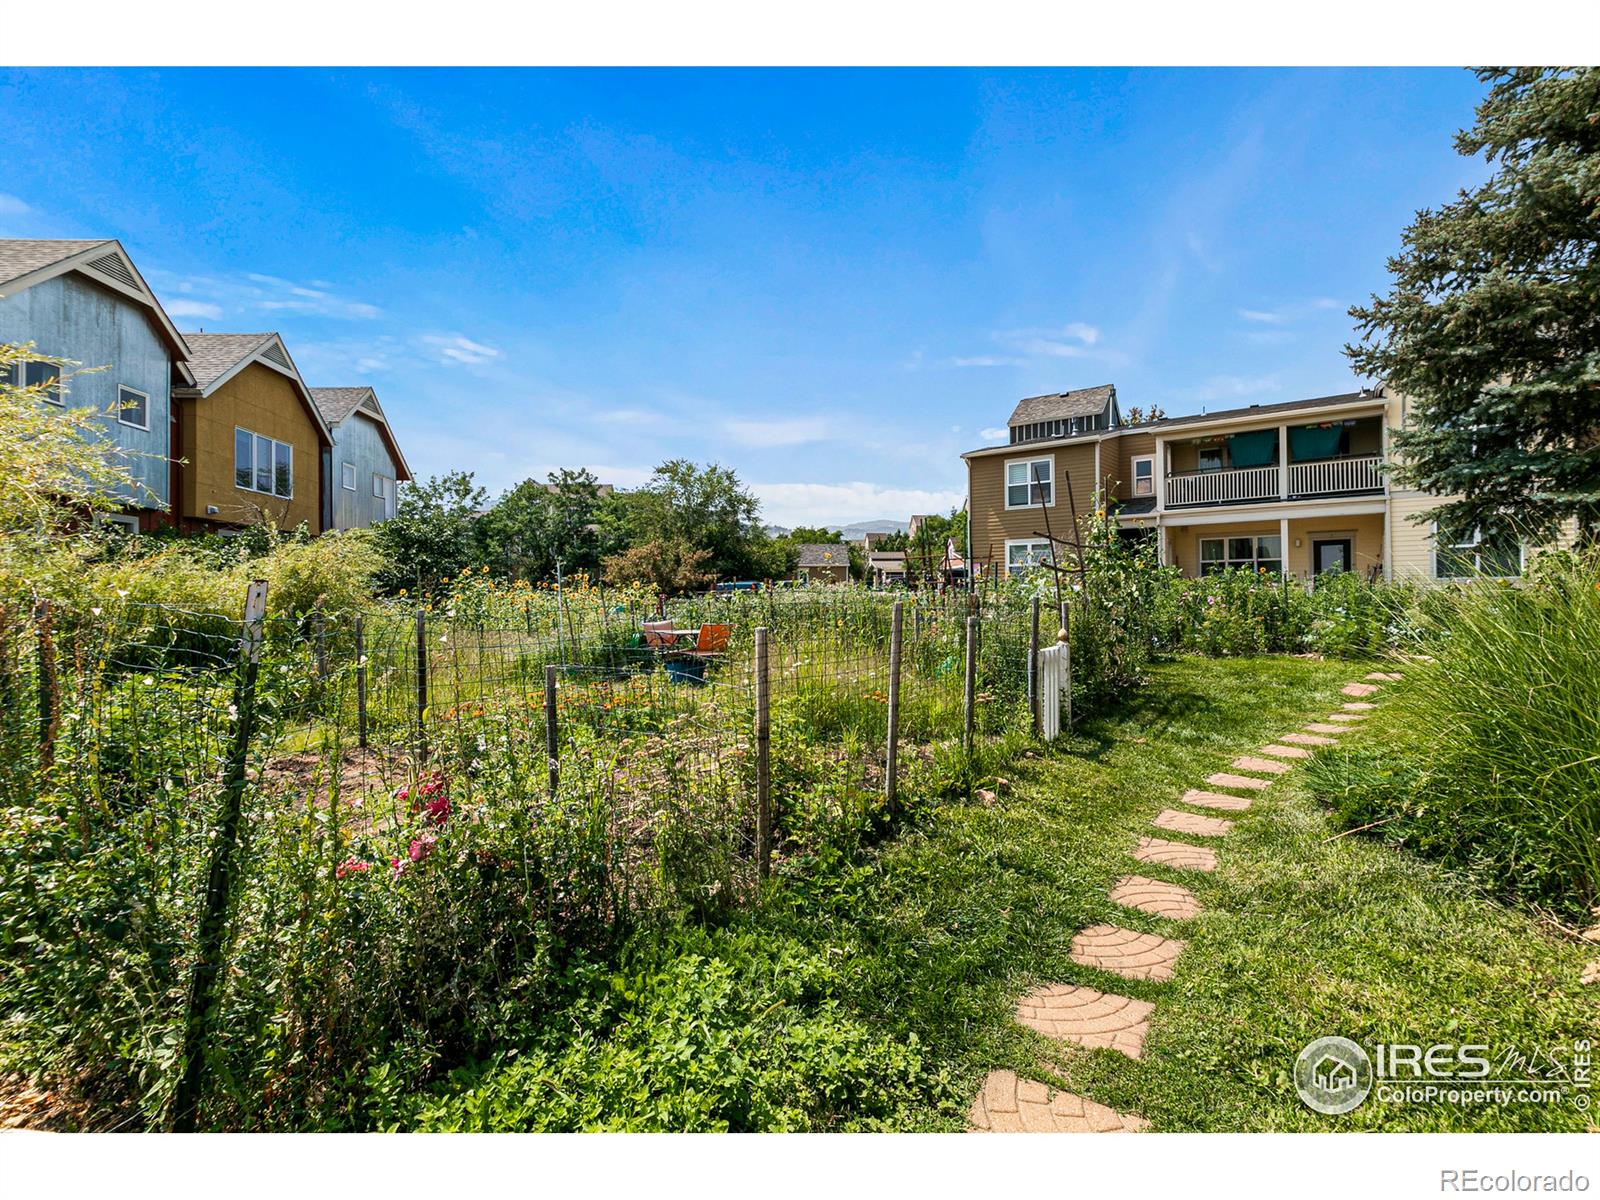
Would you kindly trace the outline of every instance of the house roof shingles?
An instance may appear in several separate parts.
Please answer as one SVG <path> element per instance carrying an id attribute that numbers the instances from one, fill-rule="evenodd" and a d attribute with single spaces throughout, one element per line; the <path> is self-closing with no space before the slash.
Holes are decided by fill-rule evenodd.
<path id="1" fill-rule="evenodd" d="M 798 567 L 827 567 L 848 566 L 849 562 L 848 548 L 842 544 L 804 544 L 799 549 Z"/>
<path id="2" fill-rule="evenodd" d="M 1102 412 L 1114 394 L 1114 385 L 1108 384 L 1060 393 L 1025 398 L 1018 403 L 1008 422 L 1012 427 L 1039 422 L 1096 415 Z"/>
<path id="3" fill-rule="evenodd" d="M 95 247 L 114 245 L 109 239 L 65 240 L 0 239 L 0 285 L 19 278 Z"/>
<path id="4" fill-rule="evenodd" d="M 326 422 L 331 426 L 337 425 L 349 416 L 373 390 L 369 387 L 319 387 L 309 389 Z"/>
<path id="5" fill-rule="evenodd" d="M 196 386 L 205 389 L 243 360 L 251 356 L 267 341 L 275 337 L 272 333 L 218 334 L 184 333 L 184 338 L 191 350 L 190 365 L 196 379 Z"/>

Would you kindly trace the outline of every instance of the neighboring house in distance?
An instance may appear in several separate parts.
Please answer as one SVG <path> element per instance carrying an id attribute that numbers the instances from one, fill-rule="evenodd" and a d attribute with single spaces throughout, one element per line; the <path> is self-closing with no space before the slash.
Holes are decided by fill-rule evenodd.
<path id="1" fill-rule="evenodd" d="M 902 551 L 871 551 L 866 556 L 866 576 L 869 583 L 876 587 L 903 582 L 906 577 L 906 554 Z"/>
<path id="2" fill-rule="evenodd" d="M 126 464 L 138 487 L 128 495 L 125 509 L 104 519 L 133 529 L 149 530 L 166 523 L 174 486 L 172 390 L 194 382 L 187 363 L 191 349 L 166 314 L 119 242 L 103 240 L 0 240 L 0 344 L 32 344 L 39 354 L 78 362 L 84 372 L 55 392 L 60 403 L 102 411 L 106 436 L 132 454 Z M 40 384 L 60 377 L 52 364 L 22 363 L 20 384 Z"/>
<path id="3" fill-rule="evenodd" d="M 846 583 L 849 577 L 849 547 L 841 543 L 829 544 L 807 544 L 800 546 L 796 576 L 800 582 L 823 583 Z"/>
<path id="4" fill-rule="evenodd" d="M 175 510 L 184 529 L 221 531 L 269 521 L 284 530 L 305 522 L 317 534 L 332 526 L 327 502 L 333 438 L 280 337 L 275 333 L 223 334 L 186 333 L 196 385 L 175 393 L 179 413 L 175 452 L 189 461 L 179 472 L 180 485 Z"/>
<path id="5" fill-rule="evenodd" d="M 1010 418 L 1008 444 L 967 451 L 970 560 L 1014 574 L 1050 555 L 1047 537 L 1071 538 L 1074 512 L 1081 525 L 1094 515 L 1096 484 L 1116 505 L 1116 518 L 1124 534 L 1157 537 L 1162 562 L 1193 576 L 1242 566 L 1308 578 L 1339 568 L 1381 578 L 1452 578 L 1477 570 L 1514 575 L 1523 561 L 1522 547 L 1481 547 L 1472 536 L 1436 539 L 1434 529 L 1411 518 L 1441 502 L 1441 498 L 1395 487 L 1385 470 L 1389 429 L 1403 426 L 1407 411 L 1403 398 L 1385 388 L 1122 425 L 1113 385 L 1023 400 Z"/>
<path id="6" fill-rule="evenodd" d="M 397 483 L 413 478 L 372 387 L 311 388 L 311 394 L 333 438 L 330 528 L 339 530 L 365 527 L 395 516 Z"/>

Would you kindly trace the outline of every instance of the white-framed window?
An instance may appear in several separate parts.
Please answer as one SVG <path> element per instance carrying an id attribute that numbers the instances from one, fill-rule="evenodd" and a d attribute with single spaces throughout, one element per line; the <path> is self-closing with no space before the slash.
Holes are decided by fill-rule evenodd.
<path id="1" fill-rule="evenodd" d="M 357 490 L 357 467 L 351 463 L 344 463 L 341 469 L 341 479 L 343 489 L 353 492 Z"/>
<path id="2" fill-rule="evenodd" d="M 236 426 L 235 433 L 235 486 L 240 489 L 287 499 L 293 499 L 293 446 Z"/>
<path id="3" fill-rule="evenodd" d="M 1015 575 L 1025 572 L 1045 563 L 1053 562 L 1050 542 L 1042 540 L 1020 539 L 1006 541 L 1006 570 L 1008 575 Z"/>
<path id="4" fill-rule="evenodd" d="M 1434 539 L 1433 574 L 1436 579 L 1461 579 L 1479 576 L 1494 578 L 1512 578 L 1520 575 L 1525 565 L 1525 547 L 1517 539 L 1506 537 L 1485 539 L 1479 529 L 1472 529 L 1469 534 L 1458 535 L 1443 531 L 1434 523 Z"/>
<path id="5" fill-rule="evenodd" d="M 1133 457 L 1130 461 L 1132 473 L 1132 492 L 1135 497 L 1154 496 L 1154 469 L 1155 459 L 1153 455 Z"/>
<path id="6" fill-rule="evenodd" d="M 139 525 L 138 518 L 130 514 L 118 513 L 102 513 L 97 518 L 97 523 L 105 527 L 113 528 L 126 535 L 133 535 L 139 533 Z"/>
<path id="7" fill-rule="evenodd" d="M 375 501 L 375 520 L 387 520 L 395 516 L 395 479 L 374 471 L 372 478 L 372 491 Z"/>
<path id="8" fill-rule="evenodd" d="M 64 404 L 60 388 L 61 368 L 53 363 L 33 361 L 11 364 L 7 374 L 9 379 L 24 387 L 47 387 L 43 397 L 45 402 L 60 405 Z"/>
<path id="9" fill-rule="evenodd" d="M 126 385 L 119 385 L 117 419 L 120 424 L 147 431 L 150 427 L 149 398 L 147 393 Z"/>
<path id="10" fill-rule="evenodd" d="M 1201 575 L 1215 574 L 1225 570 L 1241 568 L 1280 574 L 1283 570 L 1281 537 L 1277 534 L 1265 535 L 1237 535 L 1222 537 L 1201 538 L 1199 543 Z"/>
<path id="11" fill-rule="evenodd" d="M 1200 446 L 1197 451 L 1197 470 L 1202 471 L 1222 470 L 1224 464 L 1224 451 L 1221 444 L 1210 446 Z"/>
<path id="12" fill-rule="evenodd" d="M 1006 509 L 1054 506 L 1053 473 L 1053 455 L 1041 458 L 1009 460 L 1005 463 Z"/>

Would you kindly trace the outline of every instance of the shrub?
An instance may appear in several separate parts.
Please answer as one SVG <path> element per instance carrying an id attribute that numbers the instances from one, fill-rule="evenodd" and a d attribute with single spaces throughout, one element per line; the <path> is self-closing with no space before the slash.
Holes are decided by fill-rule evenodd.
<path id="1" fill-rule="evenodd" d="M 1349 828 L 1374 823 L 1381 835 L 1471 871 L 1498 890 L 1581 919 L 1600 896 L 1600 656 L 1600 553 L 1545 555 L 1521 583 L 1484 582 L 1434 592 L 1418 627 L 1433 653 L 1406 666 L 1405 678 L 1379 713 L 1384 740 L 1324 754 L 1313 767 L 1312 782 Z"/>

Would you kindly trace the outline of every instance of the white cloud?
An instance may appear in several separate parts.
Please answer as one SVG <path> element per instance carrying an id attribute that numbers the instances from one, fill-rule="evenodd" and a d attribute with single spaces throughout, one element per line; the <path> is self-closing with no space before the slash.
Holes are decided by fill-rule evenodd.
<path id="1" fill-rule="evenodd" d="M 380 315 L 380 310 L 375 306 L 362 302 L 348 300 L 335 295 L 325 287 L 303 285 L 268 275 L 250 274 L 246 277 L 261 288 L 256 305 L 268 311 L 286 311 L 300 314 L 342 318 L 371 319 Z"/>
<path id="2" fill-rule="evenodd" d="M 800 445 L 829 440 L 831 429 L 827 421 L 821 418 L 796 418 L 770 421 L 735 419 L 724 420 L 721 427 L 725 436 L 739 445 L 755 448 L 767 448 Z"/>
<path id="3" fill-rule="evenodd" d="M 1246 321 L 1274 324 L 1281 324 L 1286 318 L 1282 312 L 1261 310 L 1239 309 L 1239 316 Z"/>
<path id="4" fill-rule="evenodd" d="M 1086 355 L 1100 340 L 1100 332 L 1097 327 L 1083 322 L 1070 322 L 1059 327 L 1027 328 L 996 332 L 993 336 L 998 341 L 1023 354 L 1050 357 L 1080 357 Z"/>
<path id="5" fill-rule="evenodd" d="M 418 340 L 431 349 L 443 364 L 481 365 L 499 357 L 501 352 L 496 348 L 470 339 L 460 334 L 445 335 L 424 335 Z"/>
<path id="6" fill-rule="evenodd" d="M 1023 365 L 1023 359 L 1012 356 L 981 355 L 966 357 L 956 357 L 945 360 L 948 366 L 956 368 L 983 368 L 1017 366 Z"/>
<path id="7" fill-rule="evenodd" d="M 894 488 L 868 482 L 851 482 L 840 484 L 787 483 L 753 483 L 749 486 L 762 501 L 762 518 L 765 522 L 785 526 L 842 525 L 872 519 L 906 519 L 913 513 L 946 512 L 962 503 L 964 496 L 959 490 L 935 490 Z"/>
<path id="8" fill-rule="evenodd" d="M 1009 430 L 1005 427 L 988 427 L 979 431 L 979 436 L 986 441 L 997 441 L 1009 438 Z"/>
<path id="9" fill-rule="evenodd" d="M 1195 400 L 1202 402 L 1239 399 L 1259 395 L 1277 390 L 1280 386 L 1277 375 L 1255 376 L 1217 375 L 1208 378 L 1198 387 L 1190 391 L 1189 395 Z"/>
<path id="10" fill-rule="evenodd" d="M 1242 308 L 1238 310 L 1239 317 L 1248 322 L 1272 325 L 1282 325 L 1296 322 L 1321 311 L 1338 310 L 1344 307 L 1338 300 L 1326 297 L 1320 297 L 1309 300 L 1281 305 L 1273 308 L 1259 309 Z"/>
<path id="11" fill-rule="evenodd" d="M 195 318 L 218 319 L 222 316 L 222 308 L 216 304 L 192 300 L 178 299 L 165 303 L 164 308 L 172 318 Z"/>
<path id="12" fill-rule="evenodd" d="M 19 197 L 8 193 L 0 192 L 0 217 L 16 217 L 29 215 L 35 210 Z"/>

